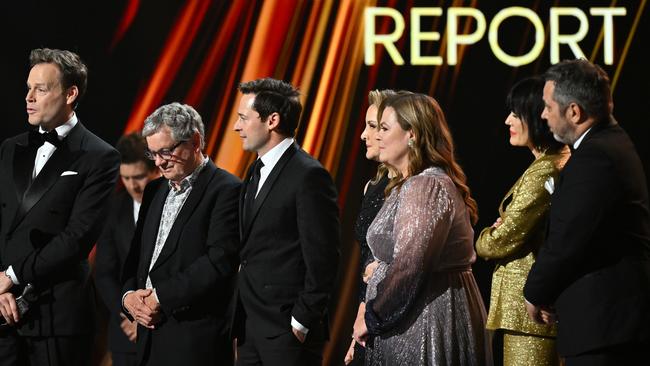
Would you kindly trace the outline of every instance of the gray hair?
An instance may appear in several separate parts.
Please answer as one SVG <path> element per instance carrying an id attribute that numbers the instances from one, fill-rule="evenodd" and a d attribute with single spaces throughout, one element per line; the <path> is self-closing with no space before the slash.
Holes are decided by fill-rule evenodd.
<path id="1" fill-rule="evenodd" d="M 160 107 L 146 118 L 142 132 L 142 137 L 147 137 L 159 132 L 161 128 L 165 126 L 170 129 L 172 138 L 177 142 L 190 140 L 195 132 L 198 132 L 200 136 L 200 146 L 202 151 L 205 145 L 204 136 L 204 125 L 201 117 L 197 111 L 192 107 L 186 104 L 182 104 L 175 102 Z"/>

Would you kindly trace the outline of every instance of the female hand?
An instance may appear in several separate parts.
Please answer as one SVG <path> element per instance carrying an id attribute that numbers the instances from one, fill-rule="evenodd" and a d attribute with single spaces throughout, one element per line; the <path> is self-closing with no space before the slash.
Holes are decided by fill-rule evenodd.
<path id="1" fill-rule="evenodd" d="M 368 330 L 365 321 L 365 302 L 361 302 L 359 306 L 353 329 L 353 334 L 352 336 L 354 340 L 362 346 L 365 347 L 366 343 L 366 340 L 368 336 Z"/>
<path id="2" fill-rule="evenodd" d="M 344 360 L 344 364 L 347 365 L 348 365 L 353 361 L 354 357 L 354 350 L 356 341 L 353 338 L 350 345 L 350 346 L 345 356 Z"/>
<path id="3" fill-rule="evenodd" d="M 363 274 L 362 279 L 365 283 L 367 283 L 379 264 L 379 262 L 375 260 L 367 265 L 365 269 Z"/>
<path id="4" fill-rule="evenodd" d="M 499 227 L 502 223 L 502 220 L 500 216 L 491 227 L 495 228 Z"/>

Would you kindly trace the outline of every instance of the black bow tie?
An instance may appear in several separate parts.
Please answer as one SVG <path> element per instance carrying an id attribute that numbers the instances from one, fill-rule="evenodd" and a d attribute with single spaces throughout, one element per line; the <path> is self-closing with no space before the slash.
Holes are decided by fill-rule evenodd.
<path id="1" fill-rule="evenodd" d="M 37 130 L 30 130 L 29 135 L 29 145 L 37 148 L 41 146 L 46 142 L 48 142 L 57 147 L 61 146 L 61 141 L 59 140 L 58 135 L 55 129 L 45 133 L 41 133 Z"/>

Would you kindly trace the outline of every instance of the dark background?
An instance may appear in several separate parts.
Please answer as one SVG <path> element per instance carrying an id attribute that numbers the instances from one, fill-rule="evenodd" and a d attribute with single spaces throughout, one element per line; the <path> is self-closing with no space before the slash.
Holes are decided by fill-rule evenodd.
<path id="1" fill-rule="evenodd" d="M 527 149 L 511 147 L 508 143 L 508 131 L 503 122 L 508 113 L 504 104 L 508 90 L 518 79 L 543 72 L 550 64 L 547 34 L 543 53 L 535 62 L 515 69 L 502 63 L 490 51 L 486 33 L 481 41 L 466 48 L 463 62 L 455 66 L 395 66 L 384 54 L 376 66 L 363 66 L 354 93 L 354 106 L 347 121 L 340 121 L 347 129 L 344 140 L 327 142 L 344 145 L 341 158 L 342 165 L 355 168 L 350 180 L 343 180 L 343 174 L 335 175 L 339 188 L 350 191 L 342 205 L 343 238 L 340 284 L 354 272 L 357 249 L 351 235 L 362 189 L 367 179 L 373 176 L 375 166 L 364 158 L 363 151 L 353 147 L 359 143 L 357 133 L 365 115 L 367 84 L 373 82 L 372 88 L 406 89 L 430 94 L 438 100 L 446 114 L 455 139 L 458 157 L 468 177 L 468 183 L 479 206 L 480 221 L 475 228 L 476 234 L 496 220 L 498 204 L 505 193 L 532 160 L 532 155 Z M 78 116 L 89 129 L 112 144 L 122 135 L 127 120 L 137 102 L 138 93 L 147 83 L 171 25 L 184 2 L 180 1 L 140 1 L 138 11 L 130 28 L 118 42 L 114 41 L 117 27 L 129 2 L 124 0 L 98 2 L 71 0 L 67 1 L 39 1 L 3 2 L 0 6 L 0 29 L 4 41 L 0 67 L 6 76 L 0 89 L 2 108 L 6 113 L 0 134 L 0 141 L 26 130 L 25 97 L 29 50 L 40 47 L 61 48 L 78 52 L 90 69 L 88 91 L 78 110 Z M 647 58 L 644 54 L 650 32 L 645 8 L 614 92 L 615 117 L 631 137 L 643 162 L 647 177 L 650 170 L 649 132 L 650 75 Z M 191 56 L 205 53 L 207 35 L 194 44 L 173 82 L 162 102 L 182 100 L 187 93 L 196 63 Z M 617 6 L 627 7 L 627 17 L 614 17 L 615 39 L 615 64 L 604 68 L 612 78 L 621 58 L 622 49 L 638 8 L 646 1 L 618 1 Z M 513 5 L 535 8 L 543 22 L 547 25 L 549 4 L 532 1 L 480 2 L 461 1 L 454 6 L 475 6 L 485 14 L 488 25 L 497 11 Z M 602 18 L 588 15 L 588 6 L 610 6 L 608 1 L 559 1 L 555 6 L 577 6 L 586 13 L 590 23 L 588 35 L 581 45 L 588 58 L 602 24 Z M 514 19 L 502 25 L 499 40 L 505 50 L 515 54 L 522 44 L 522 36 L 527 28 L 526 22 Z M 354 309 L 334 305 L 334 309 L 344 318 L 345 328 L 334 335 L 335 346 L 330 351 L 332 360 L 341 360 L 348 343 Z M 408 31 L 408 9 L 411 5 L 448 7 L 452 3 L 431 4 L 427 2 L 394 2 L 387 2 L 403 14 L 407 22 L 400 50 L 407 63 L 409 58 Z M 213 1 L 199 32 L 206 35 L 217 31 L 221 16 L 230 2 Z M 224 102 L 219 99 L 221 84 L 215 81 L 201 105 L 195 106 L 206 122 L 211 119 L 217 104 Z M 474 266 L 474 271 L 486 303 L 488 303 L 492 265 L 479 258 Z M 431 55 L 439 53 L 440 43 L 424 42 L 422 52 Z M 563 32 L 570 33 L 578 23 L 568 19 L 562 23 Z M 572 58 L 567 46 L 562 46 L 562 58 Z M 593 61 L 603 65 L 602 47 Z M 442 70 L 437 84 L 432 87 L 431 79 Z M 250 6 L 260 8 L 262 1 L 249 1 Z M 444 15 L 436 30 L 444 32 Z M 357 298 L 353 293 L 341 291 L 341 296 Z M 422 28 L 431 27 L 431 22 L 424 21 Z M 320 60 L 316 71 L 322 71 L 323 64 Z M 388 6 L 383 0 L 377 6 Z M 370 76 L 376 71 L 376 80 Z"/>

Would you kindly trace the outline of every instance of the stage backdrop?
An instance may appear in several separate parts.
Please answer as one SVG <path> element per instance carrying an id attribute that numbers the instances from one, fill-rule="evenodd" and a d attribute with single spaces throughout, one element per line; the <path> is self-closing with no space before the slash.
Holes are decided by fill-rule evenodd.
<path id="1" fill-rule="evenodd" d="M 146 116 L 161 104 L 177 101 L 195 106 L 206 124 L 207 153 L 221 167 L 241 177 L 254 157 L 242 151 L 238 135 L 232 131 L 238 98 L 237 83 L 267 76 L 286 80 L 300 88 L 304 109 L 296 140 L 330 171 L 338 187 L 343 230 L 340 273 L 332 308 L 332 339 L 326 349 L 325 364 L 340 364 L 349 341 L 356 297 L 358 248 L 352 237 L 352 228 L 365 182 L 374 174 L 375 165 L 365 160 L 359 138 L 367 106 L 366 93 L 373 88 L 409 89 L 436 97 L 446 114 L 456 142 L 458 157 L 467 174 L 472 193 L 478 201 L 481 217 L 475 232 L 495 221 L 499 200 L 533 158 L 527 150 L 509 147 L 504 101 L 509 88 L 520 78 L 540 73 L 557 60 L 581 56 L 604 66 L 614 85 L 615 116 L 634 141 L 649 174 L 650 75 L 643 49 L 650 33 L 646 0 L 612 1 L 442 1 L 302 0 L 162 1 L 146 0 L 78 1 L 25 1 L 0 4 L 0 25 L 5 46 L 0 59 L 4 75 L 1 101 L 6 114 L 0 140 L 27 129 L 24 99 L 29 50 L 38 47 L 63 48 L 77 51 L 90 67 L 88 92 L 77 113 L 86 126 L 112 144 L 124 133 L 140 130 Z M 487 304 L 492 265 L 479 259 L 473 268 Z"/>

